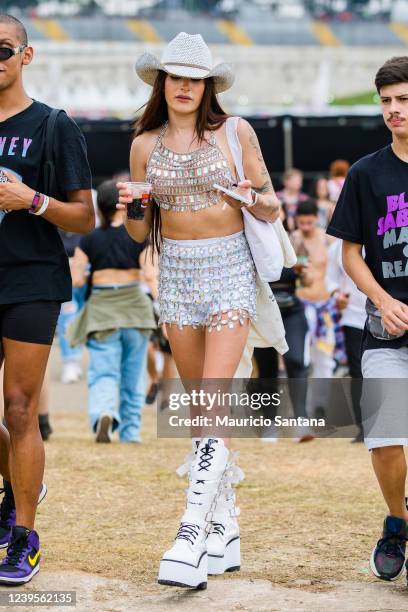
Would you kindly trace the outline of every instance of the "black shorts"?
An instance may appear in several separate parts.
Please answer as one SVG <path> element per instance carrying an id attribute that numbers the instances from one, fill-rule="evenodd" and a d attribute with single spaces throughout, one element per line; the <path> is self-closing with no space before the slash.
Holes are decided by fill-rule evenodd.
<path id="1" fill-rule="evenodd" d="M 61 305 L 59 301 L 35 301 L 15 304 L 0 305 L 0 338 L 5 338 L 17 341 L 38 344 L 51 345 L 53 340 Z"/>

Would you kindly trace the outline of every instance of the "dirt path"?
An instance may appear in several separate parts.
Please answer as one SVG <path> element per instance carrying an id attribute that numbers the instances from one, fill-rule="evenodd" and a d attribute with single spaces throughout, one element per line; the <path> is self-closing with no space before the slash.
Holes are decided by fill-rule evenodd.
<path id="1" fill-rule="evenodd" d="M 363 584 L 356 582 L 326 583 L 327 592 L 311 592 L 300 588 L 286 588 L 274 585 L 265 580 L 247 580 L 236 578 L 226 581 L 222 579 L 211 579 L 207 590 L 196 592 L 179 589 L 153 587 L 142 589 L 138 586 L 121 580 L 110 579 L 81 572 L 49 572 L 43 571 L 29 588 L 37 590 L 75 590 L 77 599 L 76 609 L 85 612 L 89 610 L 100 612 L 148 612 L 170 610 L 197 612 L 213 610 L 224 611 L 289 612 L 342 612 L 349 611 L 356 612 L 408 610 L 408 592 L 401 581 L 398 585 L 381 583 Z M 42 610 L 58 610 L 56 607 L 43 607 Z"/>

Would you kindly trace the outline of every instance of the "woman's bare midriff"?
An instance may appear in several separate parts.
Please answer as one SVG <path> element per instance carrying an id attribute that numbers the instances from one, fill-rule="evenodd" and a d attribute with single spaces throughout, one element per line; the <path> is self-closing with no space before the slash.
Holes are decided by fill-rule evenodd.
<path id="1" fill-rule="evenodd" d="M 227 206 L 223 209 L 223 202 L 198 211 L 188 211 L 178 212 L 161 209 L 162 229 L 162 236 L 166 238 L 177 240 L 197 240 L 209 238 L 227 236 L 238 232 L 243 229 L 243 219 L 241 211 Z"/>
<path id="2" fill-rule="evenodd" d="M 124 285 L 136 282 L 140 282 L 141 278 L 141 271 L 138 269 L 106 269 L 95 271 L 92 276 L 92 285 Z"/>

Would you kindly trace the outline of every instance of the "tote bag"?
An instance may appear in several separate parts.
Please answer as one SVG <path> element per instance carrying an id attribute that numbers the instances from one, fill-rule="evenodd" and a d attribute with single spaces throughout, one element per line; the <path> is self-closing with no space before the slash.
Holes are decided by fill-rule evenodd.
<path id="1" fill-rule="evenodd" d="M 296 255 L 279 218 L 274 224 L 258 219 L 244 207 L 242 209 L 245 233 L 258 275 L 263 282 L 273 282 L 280 279 L 283 267 L 292 267 L 296 262 Z M 229 117 L 226 122 L 226 130 L 228 142 L 240 181 L 245 180 L 242 158 L 242 148 L 237 133 L 237 125 L 240 117 Z"/>

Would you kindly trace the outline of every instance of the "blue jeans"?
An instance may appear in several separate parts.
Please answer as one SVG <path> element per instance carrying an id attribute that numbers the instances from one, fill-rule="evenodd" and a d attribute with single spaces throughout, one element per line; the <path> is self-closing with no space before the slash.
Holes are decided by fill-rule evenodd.
<path id="1" fill-rule="evenodd" d="M 87 286 L 82 287 L 73 288 L 73 297 L 72 301 L 63 303 L 61 306 L 61 310 L 57 326 L 57 333 L 63 362 L 75 361 L 79 361 L 81 357 L 82 347 L 71 348 L 65 337 L 66 329 L 71 322 L 78 314 L 84 305 Z"/>
<path id="2" fill-rule="evenodd" d="M 145 401 L 145 389 L 146 381 L 148 337 L 136 329 L 128 328 L 121 328 L 111 334 L 103 340 L 97 340 L 91 337 L 87 342 L 90 355 L 90 360 L 88 372 L 88 387 L 89 391 L 88 408 L 91 427 L 94 432 L 98 421 L 102 414 L 110 414 L 113 420 L 113 431 L 119 427 L 119 440 L 126 442 L 140 442 L 141 411 Z"/>

